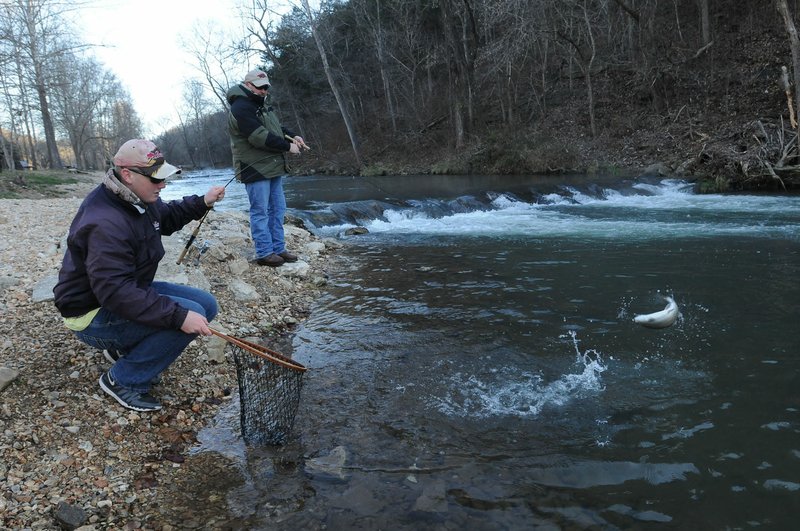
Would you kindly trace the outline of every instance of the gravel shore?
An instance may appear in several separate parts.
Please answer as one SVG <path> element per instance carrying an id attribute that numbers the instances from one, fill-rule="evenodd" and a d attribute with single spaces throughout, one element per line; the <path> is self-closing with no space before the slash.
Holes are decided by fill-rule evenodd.
<path id="1" fill-rule="evenodd" d="M 63 189 L 63 197 L 55 199 L 0 199 L 0 331 L 0 388 L 7 382 L 0 392 L 0 529 L 214 529 L 240 527 L 231 520 L 225 504 L 225 490 L 238 482 L 235 473 L 219 474 L 224 465 L 207 463 L 215 458 L 206 452 L 195 455 L 190 452 L 197 443 L 197 434 L 227 405 L 238 400 L 235 369 L 225 342 L 217 338 L 198 338 L 162 376 L 162 383 L 152 391 L 164 403 L 164 410 L 150 414 L 123 409 L 100 390 L 97 378 L 110 367 L 101 352 L 78 341 L 63 325 L 49 293 L 60 265 L 67 228 L 86 193 L 99 183 L 99 173 Z M 196 223 L 190 224 L 179 233 L 163 239 L 167 250 L 158 277 L 211 290 L 220 303 L 220 314 L 212 326 L 228 334 L 264 344 L 286 354 L 292 329 L 308 315 L 311 304 L 325 286 L 325 268 L 331 265 L 330 253 L 336 242 L 320 240 L 301 227 L 287 225 L 287 246 L 300 255 L 301 261 L 278 268 L 251 266 L 246 259 L 252 250 L 246 216 L 242 213 L 210 213 L 200 232 L 207 250 L 195 246 L 179 267 L 174 262 Z"/>

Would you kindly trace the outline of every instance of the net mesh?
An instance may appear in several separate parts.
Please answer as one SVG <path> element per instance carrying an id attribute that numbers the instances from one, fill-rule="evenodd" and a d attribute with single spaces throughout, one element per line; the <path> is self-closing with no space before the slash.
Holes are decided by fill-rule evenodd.
<path id="1" fill-rule="evenodd" d="M 280 445 L 285 443 L 291 433 L 300 399 L 304 373 L 306 369 L 303 365 L 261 345 L 215 332 L 231 344 L 235 364 L 240 395 L 240 416 L 243 439 L 249 444 L 270 445 Z"/>

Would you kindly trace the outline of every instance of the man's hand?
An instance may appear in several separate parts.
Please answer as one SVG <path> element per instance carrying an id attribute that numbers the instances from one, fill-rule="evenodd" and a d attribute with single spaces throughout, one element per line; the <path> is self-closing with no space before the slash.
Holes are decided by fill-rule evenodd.
<path id="1" fill-rule="evenodd" d="M 188 334 L 197 334 L 206 336 L 213 335 L 208 325 L 207 319 L 202 315 L 196 312 L 190 310 L 187 315 L 181 327 L 181 331 Z"/>
<path id="2" fill-rule="evenodd" d="M 295 144 L 300 148 L 307 149 L 305 150 L 310 150 L 310 147 L 307 145 L 302 137 L 298 135 L 298 136 L 293 137 L 294 144 Z"/>
<path id="3" fill-rule="evenodd" d="M 302 137 L 298 135 L 291 138 L 287 133 L 283 136 L 289 141 L 290 147 L 290 152 L 296 154 L 300 153 L 300 148 L 308 150 L 312 149 L 305 143 Z"/>
<path id="4" fill-rule="evenodd" d="M 221 186 L 212 186 L 209 190 L 204 196 L 204 200 L 207 207 L 211 208 L 216 202 L 224 198 L 225 194 L 225 187 Z"/>

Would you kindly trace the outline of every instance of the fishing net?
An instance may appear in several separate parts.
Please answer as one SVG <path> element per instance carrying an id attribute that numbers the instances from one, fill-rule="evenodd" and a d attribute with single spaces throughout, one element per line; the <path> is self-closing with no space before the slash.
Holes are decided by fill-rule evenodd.
<path id="1" fill-rule="evenodd" d="M 243 438 L 248 444 L 275 445 L 284 444 L 290 435 L 299 403 L 304 374 L 307 369 L 299 363 L 265 347 L 242 339 L 232 337 L 212 330 L 214 334 L 228 341 L 232 346 L 233 358 L 236 366 L 238 383 L 240 394 L 240 418 Z"/>

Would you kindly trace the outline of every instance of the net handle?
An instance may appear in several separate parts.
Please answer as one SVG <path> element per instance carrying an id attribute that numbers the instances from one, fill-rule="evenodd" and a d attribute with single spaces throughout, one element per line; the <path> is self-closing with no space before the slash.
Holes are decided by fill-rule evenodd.
<path id="1" fill-rule="evenodd" d="M 251 353 L 268 360 L 274 363 L 295 371 L 304 372 L 308 369 L 301 364 L 276 352 L 271 350 L 264 346 L 253 343 L 246 340 L 230 336 L 212 328 L 209 328 L 212 333 L 217 336 Z"/>

